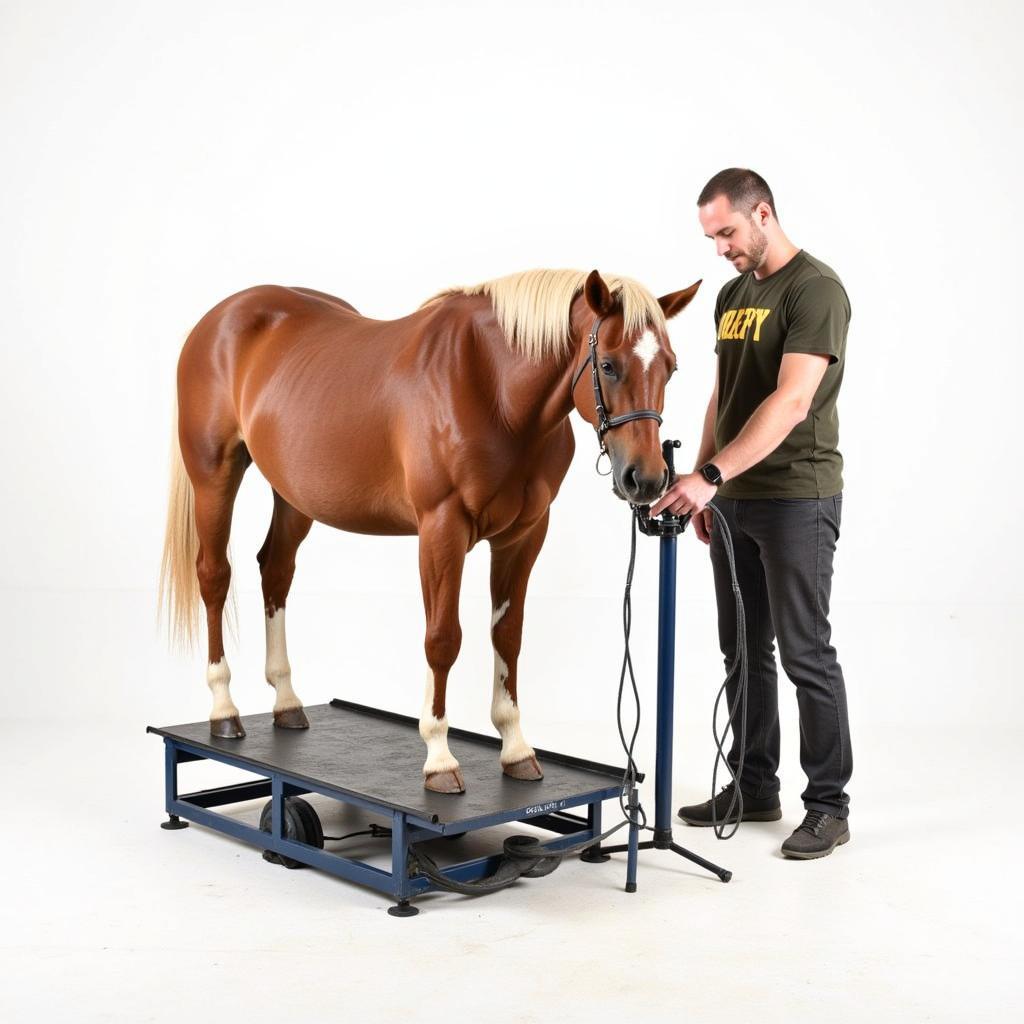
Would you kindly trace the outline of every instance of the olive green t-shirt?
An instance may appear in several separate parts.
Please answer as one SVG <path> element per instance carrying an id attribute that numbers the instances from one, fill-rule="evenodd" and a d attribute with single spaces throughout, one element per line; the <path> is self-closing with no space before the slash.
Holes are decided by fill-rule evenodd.
<path id="1" fill-rule="evenodd" d="M 765 498 L 772 497 L 827 498 L 841 492 L 843 460 L 838 448 L 838 418 L 836 404 L 844 369 L 847 331 L 851 313 L 848 296 L 837 274 L 829 267 L 802 250 L 780 269 L 759 281 L 749 271 L 726 283 L 719 292 L 715 312 L 719 381 L 715 436 L 716 452 L 733 440 L 762 401 L 776 389 L 782 356 L 787 352 L 817 353 L 829 356 L 829 364 L 813 399 L 808 415 L 768 457 L 721 486 L 718 493 L 729 498 Z"/>

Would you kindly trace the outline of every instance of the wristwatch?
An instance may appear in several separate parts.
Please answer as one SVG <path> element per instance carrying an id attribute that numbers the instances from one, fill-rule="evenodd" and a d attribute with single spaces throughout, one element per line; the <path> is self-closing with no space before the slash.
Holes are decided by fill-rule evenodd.
<path id="1" fill-rule="evenodd" d="M 699 473 L 711 484 L 718 487 L 724 482 L 720 471 L 717 466 L 710 462 L 699 468 Z"/>

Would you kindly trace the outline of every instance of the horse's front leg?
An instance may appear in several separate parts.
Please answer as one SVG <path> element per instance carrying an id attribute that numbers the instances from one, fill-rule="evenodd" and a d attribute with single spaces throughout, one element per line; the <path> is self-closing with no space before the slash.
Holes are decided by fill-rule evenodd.
<path id="1" fill-rule="evenodd" d="M 461 793 L 466 788 L 458 763 L 449 750 L 447 741 L 446 690 L 448 674 L 458 655 L 462 637 L 458 614 L 461 579 L 470 537 L 470 525 L 461 507 L 447 504 L 421 518 L 419 526 L 420 573 L 426 617 L 425 653 L 428 664 L 425 699 L 419 726 L 421 736 L 427 745 L 427 757 L 423 767 L 425 789 L 441 793 Z"/>
<path id="2" fill-rule="evenodd" d="M 500 762 L 504 773 L 514 778 L 534 781 L 542 778 L 543 774 L 532 747 L 526 742 L 521 731 L 517 687 L 517 664 L 521 646 L 524 606 L 529 575 L 546 536 L 549 515 L 546 510 L 543 517 L 527 534 L 502 547 L 499 541 L 492 541 L 491 583 L 492 609 L 492 641 L 494 649 L 494 673 L 491 718 L 502 739 Z"/>

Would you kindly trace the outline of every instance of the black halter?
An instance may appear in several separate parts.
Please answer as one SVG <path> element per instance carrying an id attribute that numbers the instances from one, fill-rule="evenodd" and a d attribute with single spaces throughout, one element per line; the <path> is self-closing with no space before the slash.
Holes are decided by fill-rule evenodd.
<path id="1" fill-rule="evenodd" d="M 654 419 L 660 426 L 663 421 L 661 415 L 650 409 L 643 409 L 609 417 L 604 404 L 600 381 L 597 355 L 598 331 L 603 318 L 599 316 L 595 321 L 588 339 L 589 353 L 574 376 L 570 394 L 572 397 L 580 377 L 589 363 L 592 369 L 592 379 L 598 423 L 596 430 L 600 451 L 598 462 L 601 456 L 608 454 L 603 436 L 611 429 L 631 421 L 642 419 Z"/>

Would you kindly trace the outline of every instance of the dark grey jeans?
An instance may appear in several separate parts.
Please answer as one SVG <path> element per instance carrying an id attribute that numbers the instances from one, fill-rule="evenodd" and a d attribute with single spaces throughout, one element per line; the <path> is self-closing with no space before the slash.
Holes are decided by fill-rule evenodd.
<path id="1" fill-rule="evenodd" d="M 828 619 L 834 553 L 839 535 L 843 495 L 824 499 L 713 499 L 726 518 L 733 538 L 738 578 L 746 613 L 749 680 L 746 725 L 746 755 L 739 788 L 754 798 L 769 797 L 779 792 L 780 739 L 776 666 L 773 642 L 777 637 L 781 666 L 796 688 L 800 729 L 800 760 L 809 782 L 802 795 L 805 807 L 846 818 L 850 799 L 844 790 L 853 770 L 844 678 L 833 647 Z M 736 650 L 736 615 L 728 564 L 717 523 L 712 528 L 711 554 L 717 597 L 720 645 L 729 668 Z M 738 714 L 729 760 L 736 771 L 740 754 Z M 737 683 L 734 678 L 726 689 L 731 707 Z"/>

